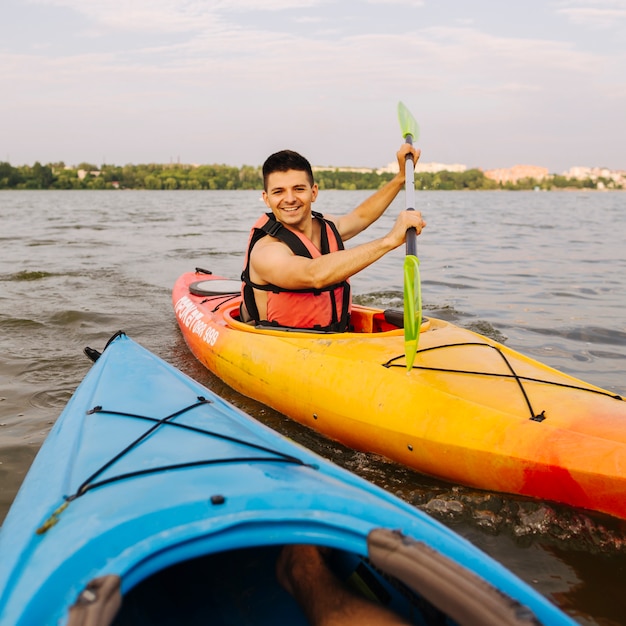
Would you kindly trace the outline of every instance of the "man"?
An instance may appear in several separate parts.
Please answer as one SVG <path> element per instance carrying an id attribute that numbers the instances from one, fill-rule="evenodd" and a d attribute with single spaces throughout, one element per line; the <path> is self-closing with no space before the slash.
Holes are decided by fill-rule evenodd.
<path id="1" fill-rule="evenodd" d="M 394 178 L 347 215 L 339 217 L 324 216 L 311 210 L 319 192 L 309 162 L 296 152 L 286 150 L 270 155 L 263 166 L 264 189 L 263 198 L 270 212 L 260 218 L 252 229 L 243 274 L 243 293 L 242 316 L 245 321 L 297 328 L 342 332 L 348 329 L 351 304 L 349 278 L 404 243 L 407 229 L 414 227 L 418 235 L 426 225 L 419 211 L 402 211 L 391 230 L 384 237 L 345 250 L 343 243 L 360 233 L 380 217 L 405 185 L 405 159 L 410 156 L 416 163 L 421 152 L 408 144 L 403 144 L 397 154 L 399 172 Z"/>

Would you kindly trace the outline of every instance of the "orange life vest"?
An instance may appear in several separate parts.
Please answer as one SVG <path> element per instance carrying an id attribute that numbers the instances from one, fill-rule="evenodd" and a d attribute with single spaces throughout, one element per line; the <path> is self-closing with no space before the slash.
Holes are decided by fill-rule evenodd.
<path id="1" fill-rule="evenodd" d="M 316 258 L 328 253 L 344 249 L 343 243 L 335 225 L 316 212 L 312 212 L 313 218 L 321 221 L 321 250 L 318 250 L 310 240 L 302 234 L 292 230 L 277 221 L 271 212 L 260 217 L 251 230 L 242 277 L 243 304 L 251 318 L 257 323 L 278 326 L 336 332 L 344 332 L 348 328 L 351 305 L 350 286 L 348 280 L 317 290 L 313 289 L 289 290 L 273 285 L 261 285 L 251 282 L 249 272 L 249 261 L 251 252 L 255 244 L 264 236 L 270 235 L 285 243 L 296 255 L 311 258 Z M 254 296 L 254 289 L 267 291 L 267 320 L 261 320 Z"/>

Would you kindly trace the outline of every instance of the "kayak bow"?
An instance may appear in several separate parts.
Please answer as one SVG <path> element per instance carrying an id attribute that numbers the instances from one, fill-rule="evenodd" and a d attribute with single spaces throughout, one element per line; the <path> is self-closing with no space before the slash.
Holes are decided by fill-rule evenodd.
<path id="1" fill-rule="evenodd" d="M 126 626 L 177 624 L 306 624 L 303 613 L 288 593 L 281 588 L 275 577 L 276 558 L 284 544 L 305 543 L 331 547 L 330 565 L 340 579 L 351 579 L 389 608 L 418 624 L 473 623 L 519 626 L 538 623 L 572 626 L 573 622 L 538 593 L 459 536 L 402 501 L 269 430 L 120 333 L 96 361 L 55 424 L 33 464 L 0 531 L 0 620 L 3 625 L 86 624 Z"/>

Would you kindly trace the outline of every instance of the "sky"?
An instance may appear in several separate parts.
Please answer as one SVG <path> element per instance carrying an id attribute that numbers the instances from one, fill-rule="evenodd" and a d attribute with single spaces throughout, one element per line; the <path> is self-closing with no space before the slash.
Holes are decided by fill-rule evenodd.
<path id="1" fill-rule="evenodd" d="M 393 161 L 402 141 L 396 106 L 401 100 L 420 124 L 421 161 L 463 165 L 485 169 L 525 164 L 544 166 L 556 174 L 578 165 L 626 170 L 626 0 L 202 0 L 3 0 L 0 27 L 0 160 L 16 165 L 60 162 L 76 164 L 201 163 L 258 166 L 271 153 L 284 148 L 298 150 L 317 166 L 382 167 Z"/>

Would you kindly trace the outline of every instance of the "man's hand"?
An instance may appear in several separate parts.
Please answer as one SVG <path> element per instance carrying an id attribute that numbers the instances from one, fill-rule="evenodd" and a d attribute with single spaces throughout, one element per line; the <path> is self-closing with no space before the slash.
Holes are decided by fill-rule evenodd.
<path id="1" fill-rule="evenodd" d="M 399 214 L 393 227 L 386 237 L 389 243 L 394 249 L 402 245 L 406 239 L 406 233 L 409 228 L 415 228 L 417 236 L 419 235 L 427 223 L 423 220 L 421 212 L 412 210 L 414 211 L 403 211 Z"/>

